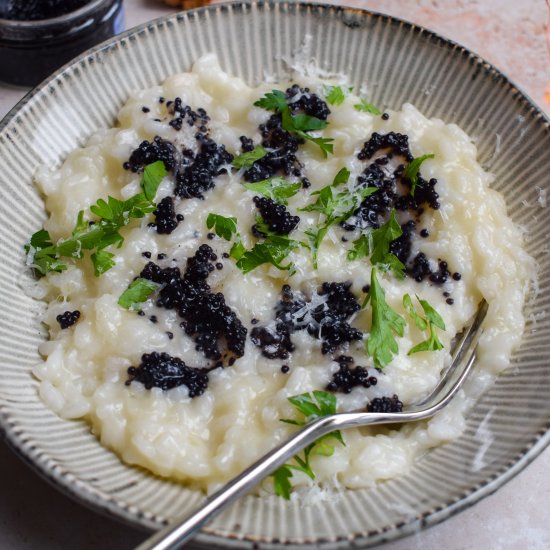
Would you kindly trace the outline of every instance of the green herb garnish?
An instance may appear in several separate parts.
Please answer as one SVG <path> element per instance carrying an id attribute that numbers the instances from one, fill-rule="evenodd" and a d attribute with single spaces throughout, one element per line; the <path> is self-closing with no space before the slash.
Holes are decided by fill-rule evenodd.
<path id="1" fill-rule="evenodd" d="M 376 270 L 373 266 L 371 273 L 371 281 L 369 291 L 363 306 L 364 307 L 370 302 L 372 310 L 372 320 L 371 329 L 367 339 L 366 348 L 368 354 L 373 357 L 375 367 L 382 368 L 391 362 L 392 358 L 398 351 L 398 347 L 395 335 L 402 337 L 404 333 L 405 323 L 404 319 L 392 309 L 387 303 L 385 299 L 385 293 L 376 276 Z"/>
<path id="2" fill-rule="evenodd" d="M 268 92 L 261 98 L 253 104 L 266 110 L 277 111 L 282 113 L 286 109 L 288 109 L 288 105 L 286 99 L 285 93 L 279 90 L 272 90 L 272 92 Z"/>
<path id="3" fill-rule="evenodd" d="M 292 463 L 288 463 L 280 467 L 272 474 L 275 494 L 289 500 L 292 489 L 292 484 L 290 479 L 293 475 L 293 471 L 301 471 L 313 480 L 315 476 L 310 463 L 310 457 L 315 454 L 330 457 L 334 452 L 334 446 L 328 440 L 333 439 L 345 446 L 340 430 L 326 435 L 306 447 L 303 452 L 303 457 L 295 455 Z M 315 419 L 329 415 L 336 414 L 336 399 L 334 395 L 323 391 L 314 391 L 310 393 L 306 393 L 288 398 L 289 402 L 304 416 L 305 420 L 299 420 L 282 419 L 281 421 L 292 425 L 302 426 Z"/>
<path id="4" fill-rule="evenodd" d="M 333 153 L 333 138 L 313 137 L 306 132 L 321 130 L 325 128 L 328 123 L 324 120 L 304 114 L 292 115 L 284 93 L 279 90 L 274 90 L 255 102 L 254 105 L 262 108 L 280 113 L 282 118 L 282 128 L 287 131 L 301 138 L 312 142 L 319 146 L 324 156 L 327 157 L 329 153 Z"/>
<path id="5" fill-rule="evenodd" d="M 273 235 L 268 235 L 264 241 L 258 243 L 250 250 L 245 251 L 238 260 L 236 266 L 246 274 L 265 263 L 269 263 L 282 270 L 288 270 L 291 275 L 294 271 L 294 265 L 290 263 L 282 265 L 283 260 L 290 254 L 290 252 L 300 246 L 299 242 L 283 236 Z"/>
<path id="6" fill-rule="evenodd" d="M 240 239 L 237 239 L 232 245 L 229 252 L 230 256 L 236 260 L 240 260 L 245 253 L 246 253 L 246 249 L 244 245 Z"/>
<path id="7" fill-rule="evenodd" d="M 395 216 L 395 210 L 392 210 L 390 217 L 387 222 L 378 228 L 368 232 L 366 235 L 361 235 L 353 244 L 353 249 L 348 252 L 348 260 L 352 261 L 361 259 L 370 256 L 371 265 L 377 265 L 383 269 L 391 269 L 401 279 L 404 275 L 405 266 L 390 250 L 390 246 L 393 241 L 401 236 L 403 232 Z"/>
<path id="8" fill-rule="evenodd" d="M 139 310 L 142 304 L 160 285 L 154 282 L 144 278 L 136 278 L 121 295 L 118 300 L 118 304 L 126 309 Z"/>
<path id="9" fill-rule="evenodd" d="M 161 160 L 145 167 L 141 184 L 143 191 L 126 200 L 120 200 L 109 196 L 106 201 L 100 198 L 89 210 L 98 217 L 98 221 L 88 221 L 84 219 L 84 211 L 79 212 L 75 226 L 70 237 L 66 239 L 60 239 L 56 244 L 52 243 L 49 233 L 43 229 L 36 232 L 25 246 L 27 254 L 27 265 L 31 266 L 38 274 L 43 275 L 51 271 L 64 271 L 68 266 L 59 258 L 68 257 L 81 260 L 85 250 L 90 250 L 96 277 L 114 267 L 113 254 L 103 250 L 113 244 L 120 248 L 124 240 L 119 231 L 133 219 L 143 218 L 146 214 L 155 211 L 154 198 L 161 180 L 166 176 L 166 170 Z"/>
<path id="10" fill-rule="evenodd" d="M 324 217 L 324 221 L 316 227 L 306 231 L 309 241 L 309 246 L 312 251 L 314 268 L 317 269 L 318 251 L 321 243 L 331 226 L 342 222 L 349 218 L 355 211 L 366 197 L 378 191 L 378 188 L 370 187 L 361 187 L 351 191 L 348 190 L 340 192 L 336 191 L 339 186 L 348 182 L 350 175 L 348 168 L 342 168 L 336 175 L 332 184 L 312 193 L 312 195 L 317 195 L 317 201 L 299 210 L 310 212 L 314 211 L 321 213 Z"/>
<path id="11" fill-rule="evenodd" d="M 209 213 L 206 222 L 208 229 L 213 229 L 216 234 L 227 241 L 232 241 L 233 235 L 237 234 L 237 219 L 234 217 L 227 217 L 213 213 Z"/>
<path id="12" fill-rule="evenodd" d="M 376 106 L 371 103 L 366 102 L 365 100 L 361 98 L 359 103 L 354 105 L 354 108 L 358 111 L 362 112 L 366 112 L 375 115 L 380 115 L 383 113 Z"/>
<path id="13" fill-rule="evenodd" d="M 238 231 L 237 226 L 237 219 L 233 217 L 227 217 L 213 213 L 209 213 L 206 222 L 208 229 L 214 229 L 214 232 L 220 237 L 227 241 L 231 241 L 234 237 L 234 241 L 228 254 L 236 260 L 239 260 L 244 254 L 246 250 L 241 240 L 241 236 Z"/>
<path id="14" fill-rule="evenodd" d="M 266 156 L 268 152 L 266 149 L 259 145 L 252 150 L 253 151 L 246 152 L 234 158 L 231 164 L 236 168 L 239 169 L 243 168 L 248 169 L 254 164 L 254 162 Z"/>
<path id="15" fill-rule="evenodd" d="M 114 259 L 114 254 L 110 252 L 103 250 L 99 250 L 96 252 L 91 254 L 91 259 L 94 266 L 94 272 L 95 276 L 99 276 L 114 267 L 115 263 Z"/>
<path id="16" fill-rule="evenodd" d="M 287 199 L 295 195 L 300 190 L 301 186 L 300 182 L 291 183 L 281 177 L 273 177 L 271 178 L 252 183 L 245 183 L 243 184 L 246 189 L 264 196 L 284 205 L 287 205 Z"/>
<path id="17" fill-rule="evenodd" d="M 327 86 L 325 90 L 325 97 L 328 103 L 332 105 L 338 105 L 342 104 L 347 96 L 354 89 L 349 86 L 342 87 L 337 85 L 335 86 Z"/>
<path id="18" fill-rule="evenodd" d="M 146 199 L 152 202 L 154 201 L 158 188 L 162 180 L 167 174 L 165 166 L 162 161 L 157 161 L 151 164 L 150 164 L 145 167 L 141 183 Z"/>
<path id="19" fill-rule="evenodd" d="M 445 324 L 442 318 L 432 306 L 427 301 L 420 299 L 417 295 L 416 297 L 422 308 L 426 317 L 424 318 L 418 314 L 413 305 L 412 300 L 409 294 L 405 294 L 403 298 L 403 304 L 406 310 L 412 318 L 420 331 L 424 331 L 428 328 L 430 333 L 428 339 L 418 344 L 409 350 L 408 355 L 424 351 L 435 351 L 443 349 L 443 345 L 438 337 L 434 327 L 436 327 L 442 330 L 446 330 Z"/>
<path id="20" fill-rule="evenodd" d="M 410 193 L 413 198 L 418 184 L 418 176 L 421 164 L 426 160 L 434 158 L 436 156 L 433 154 L 426 154 L 411 161 L 405 170 L 404 177 L 410 180 L 411 184 L 411 188 Z"/>

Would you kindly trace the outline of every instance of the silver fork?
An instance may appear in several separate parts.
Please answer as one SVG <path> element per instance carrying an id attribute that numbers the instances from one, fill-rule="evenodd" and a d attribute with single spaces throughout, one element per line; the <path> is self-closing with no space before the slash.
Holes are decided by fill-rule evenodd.
<path id="1" fill-rule="evenodd" d="M 265 455 L 206 500 L 201 507 L 189 516 L 178 518 L 138 546 L 136 550 L 175 550 L 191 538 L 200 527 L 219 513 L 227 506 L 250 491 L 260 481 L 285 463 L 298 452 L 324 435 L 337 430 L 370 425 L 411 422 L 429 418 L 445 407 L 457 393 L 470 371 L 475 360 L 475 351 L 481 332 L 480 328 L 488 309 L 486 301 L 482 300 L 472 324 L 464 330 L 453 349 L 452 361 L 436 387 L 428 397 L 398 413 L 353 412 L 336 414 L 319 418 L 306 425 L 285 442 Z"/>

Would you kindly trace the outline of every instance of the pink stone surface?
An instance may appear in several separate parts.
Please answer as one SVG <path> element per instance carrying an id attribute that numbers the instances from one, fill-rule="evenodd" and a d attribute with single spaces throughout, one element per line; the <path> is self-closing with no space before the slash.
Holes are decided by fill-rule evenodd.
<path id="1" fill-rule="evenodd" d="M 331 3 L 383 12 L 435 31 L 457 42 L 485 58 L 501 70 L 550 115 L 550 47 L 549 28 L 550 0 L 349 0 L 345 2 L 335 0 Z M 116 550 L 133 548 L 144 537 L 141 533 L 90 511 L 74 503 L 38 478 L 0 442 L 0 549 L 17 550 L 63 550 L 75 548 L 82 550 Z M 550 449 L 547 449 L 527 468 L 493 495 L 439 525 L 402 540 L 385 545 L 383 550 L 546 550 L 550 548 L 550 525 L 548 513 L 550 507 Z M 158 0 L 125 0 L 127 28 L 174 11 Z M 24 94 L 27 90 L 0 85 L 0 116 L 4 115 Z"/>
<path id="2" fill-rule="evenodd" d="M 545 97 L 545 92 L 550 93 L 550 0 L 354 0 L 347 2 L 332 2 L 336 4 L 348 5 L 389 14 L 430 29 L 466 47 L 492 63 L 503 72 L 543 109 L 550 114 L 550 97 Z"/>

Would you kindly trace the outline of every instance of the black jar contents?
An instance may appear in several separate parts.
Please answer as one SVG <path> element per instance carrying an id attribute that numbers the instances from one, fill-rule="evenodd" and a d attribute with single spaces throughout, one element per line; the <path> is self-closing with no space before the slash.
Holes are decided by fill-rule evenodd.
<path id="1" fill-rule="evenodd" d="M 54 18 L 75 11 L 91 1 L 89 0 L 8 0 L 7 3 L 0 3 L 0 15 L 5 19 L 21 21 L 33 21 Z"/>
<path id="2" fill-rule="evenodd" d="M 8 83 L 26 86 L 36 85 L 58 68 L 89 48 L 123 30 L 123 15 L 122 0 L 0 0 L 0 80 Z"/>

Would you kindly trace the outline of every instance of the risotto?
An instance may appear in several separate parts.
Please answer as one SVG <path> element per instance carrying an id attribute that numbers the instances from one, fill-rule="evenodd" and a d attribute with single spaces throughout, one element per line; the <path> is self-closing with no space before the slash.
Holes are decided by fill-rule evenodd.
<path id="1" fill-rule="evenodd" d="M 407 103 L 400 111 L 381 112 L 344 83 L 295 74 L 292 81 L 253 88 L 222 71 L 214 55 L 199 58 L 191 72 L 172 76 L 161 85 L 135 93 L 120 111 L 116 128 L 97 131 L 84 148 L 72 152 L 59 169 L 41 168 L 35 177 L 50 217 L 28 245 L 27 264 L 40 275 L 32 294 L 48 304 L 44 319 L 51 338 L 39 348 L 45 360 L 34 369 L 44 403 L 63 418 L 87 420 L 99 440 L 124 460 L 210 493 L 291 434 L 296 424 L 332 410 L 397 410 L 424 397 L 434 388 L 450 358 L 451 339 L 471 320 L 482 297 L 490 303 L 475 376 L 446 410 L 429 421 L 407 426 L 352 430 L 318 444 L 301 458 L 304 467 L 287 471 L 293 488 L 304 491 L 313 484 L 359 488 L 405 473 L 419 455 L 462 434 L 465 413 L 496 374 L 506 368 L 524 330 L 523 306 L 535 265 L 523 248 L 521 230 L 508 218 L 503 198 L 489 187 L 492 178 L 477 164 L 475 144 L 458 126 L 427 118 Z M 275 492 L 288 497 L 275 475 Z"/>

